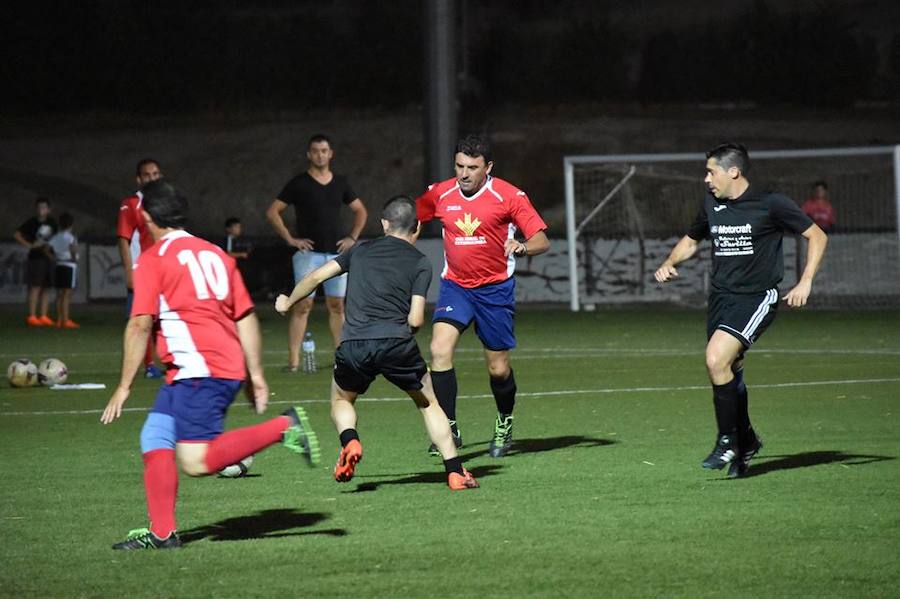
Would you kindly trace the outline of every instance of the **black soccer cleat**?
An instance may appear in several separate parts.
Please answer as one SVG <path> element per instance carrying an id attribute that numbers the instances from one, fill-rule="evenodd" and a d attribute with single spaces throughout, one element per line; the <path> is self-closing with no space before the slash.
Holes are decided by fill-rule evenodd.
<path id="1" fill-rule="evenodd" d="M 739 452 L 737 445 L 737 438 L 733 435 L 718 435 L 715 446 L 712 451 L 703 461 L 701 465 L 703 468 L 720 470 L 733 461 L 738 458 Z"/>
<path id="2" fill-rule="evenodd" d="M 175 531 L 171 532 L 169 536 L 163 539 L 159 538 L 147 528 L 131 530 L 124 541 L 112 545 L 112 549 L 117 550 L 169 549 L 176 549 L 182 547 L 183 543 Z"/>
<path id="3" fill-rule="evenodd" d="M 763 443 L 752 428 L 748 433 L 741 435 L 741 448 L 739 458 L 732 461 L 729 465 L 727 477 L 732 479 L 744 477 L 747 473 L 749 469 L 749 463 L 753 458 L 763 447 Z"/>
<path id="4" fill-rule="evenodd" d="M 489 449 L 489 456 L 496 458 L 505 456 L 511 448 L 512 444 L 513 414 L 503 415 L 498 413 L 493 437 Z"/>
<path id="5" fill-rule="evenodd" d="M 456 421 L 452 420 L 448 422 L 450 422 L 450 426 L 456 448 L 460 448 L 462 445 L 461 435 L 458 429 Z M 429 447 L 428 451 L 429 455 L 434 456 L 439 456 L 440 458 L 441 454 L 436 445 L 433 442 Z"/>

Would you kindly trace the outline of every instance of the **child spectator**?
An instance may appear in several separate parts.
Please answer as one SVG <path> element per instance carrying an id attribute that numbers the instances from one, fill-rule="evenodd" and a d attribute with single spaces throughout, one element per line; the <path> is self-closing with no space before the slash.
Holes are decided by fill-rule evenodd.
<path id="1" fill-rule="evenodd" d="M 81 326 L 70 318 L 70 305 L 72 293 L 76 286 L 77 280 L 77 239 L 72 231 L 74 220 L 70 213 L 63 213 L 59 219 L 59 230 L 49 241 L 49 245 L 55 255 L 54 281 L 57 292 L 56 306 L 57 310 L 57 319 L 56 324 L 57 328 L 76 329 Z"/>

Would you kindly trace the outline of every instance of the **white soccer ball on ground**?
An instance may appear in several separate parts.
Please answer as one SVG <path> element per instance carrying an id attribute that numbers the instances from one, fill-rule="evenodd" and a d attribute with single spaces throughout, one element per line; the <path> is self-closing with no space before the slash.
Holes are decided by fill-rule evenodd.
<path id="1" fill-rule="evenodd" d="M 253 462 L 253 456 L 249 456 L 235 464 L 226 467 L 219 471 L 219 476 L 230 478 L 236 478 L 245 476 L 248 473 L 249 469 Z"/>
<path id="2" fill-rule="evenodd" d="M 28 359 L 20 358 L 9 364 L 7 371 L 7 376 L 10 386 L 15 387 L 28 387 L 37 384 L 38 380 L 38 369 L 36 365 Z"/>
<path id="3" fill-rule="evenodd" d="M 61 384 L 65 382 L 68 375 L 68 371 L 66 366 L 61 360 L 54 358 L 46 358 L 37 367 L 38 380 L 42 385 L 49 386 L 57 384 Z"/>

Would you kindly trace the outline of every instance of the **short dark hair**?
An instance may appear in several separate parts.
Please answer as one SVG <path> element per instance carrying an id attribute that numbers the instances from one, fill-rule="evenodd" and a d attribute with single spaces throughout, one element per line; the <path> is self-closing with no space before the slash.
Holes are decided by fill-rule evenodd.
<path id="1" fill-rule="evenodd" d="M 326 135 L 321 133 L 316 133 L 310 137 L 307 147 L 309 148 L 313 143 L 325 142 L 332 146 L 330 138 Z"/>
<path id="2" fill-rule="evenodd" d="M 74 220 L 71 214 L 67 212 L 63 212 L 59 217 L 58 222 L 60 230 L 65 230 L 70 228 L 74 224 Z"/>
<path id="3" fill-rule="evenodd" d="M 751 165 L 749 155 L 746 147 L 738 143 L 730 142 L 726 142 L 718 145 L 707 152 L 706 155 L 707 159 L 714 158 L 721 167 L 726 170 L 732 167 L 738 168 L 742 175 L 746 176 L 750 171 Z"/>
<path id="4" fill-rule="evenodd" d="M 826 190 L 828 189 L 828 185 L 826 181 L 823 180 L 819 180 L 814 182 L 812 186 L 814 190 L 816 187 L 821 187 Z"/>
<path id="5" fill-rule="evenodd" d="M 40 196 L 35 199 L 35 205 L 44 204 L 48 205 L 50 207 L 51 203 L 50 199 L 44 196 Z"/>
<path id="6" fill-rule="evenodd" d="M 383 206 L 381 218 L 389 222 L 388 232 L 410 233 L 414 233 L 418 225 L 418 221 L 415 202 L 409 196 L 403 195 L 398 195 L 389 199 Z"/>
<path id="7" fill-rule="evenodd" d="M 147 212 L 158 227 L 165 228 L 183 228 L 187 222 L 188 201 L 175 187 L 161 179 L 144 185 L 141 190 L 142 196 L 142 208 Z"/>
<path id="8" fill-rule="evenodd" d="M 492 161 L 492 153 L 490 143 L 485 137 L 474 134 L 469 134 L 458 140 L 454 153 L 463 153 L 471 157 L 476 158 L 480 156 L 484 158 L 486 164 Z"/>
<path id="9" fill-rule="evenodd" d="M 136 167 L 136 176 L 140 176 L 142 168 L 147 165 L 152 164 L 156 165 L 161 171 L 162 169 L 161 164 L 156 160 L 149 157 L 145 157 L 138 161 Z"/>
<path id="10" fill-rule="evenodd" d="M 234 217 L 230 217 L 228 218 L 227 218 L 224 225 L 226 229 L 236 224 L 240 224 L 241 222 L 240 218 Z"/>

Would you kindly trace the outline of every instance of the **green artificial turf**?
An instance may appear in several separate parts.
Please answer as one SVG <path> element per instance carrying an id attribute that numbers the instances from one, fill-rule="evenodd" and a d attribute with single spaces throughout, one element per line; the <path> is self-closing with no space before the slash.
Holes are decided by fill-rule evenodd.
<path id="1" fill-rule="evenodd" d="M 180 551 L 121 553 L 109 548 L 130 529 L 146 525 L 138 434 L 159 382 L 139 380 L 121 420 L 104 428 L 98 418 L 118 377 L 122 327 L 121 306 L 90 306 L 74 310 L 84 327 L 77 331 L 25 329 L 18 310 L 3 308 L 0 353 L 4 359 L 57 357 L 69 364 L 71 382 L 103 382 L 108 391 L 51 391 L 44 388 L 0 389 L 0 445 L 4 462 L 0 492 L 0 595 L 12 597 L 135 596 L 570 597 L 896 597 L 900 584 L 900 315 L 896 312 L 821 312 L 784 310 L 745 361 L 752 418 L 766 445 L 745 479 L 733 481 L 699 467 L 715 437 L 710 391 L 704 372 L 705 313 L 654 306 L 576 314 L 558 310 L 521 309 L 516 319 L 520 348 L 512 356 L 519 388 L 513 452 L 501 460 L 486 456 L 495 412 L 486 371 L 474 334 L 466 333 L 457 356 L 462 457 L 483 486 L 475 491 L 449 492 L 440 460 L 429 456 L 422 422 L 411 402 L 382 380 L 358 403 L 364 458 L 352 482 L 336 484 L 329 474 L 339 447 L 328 413 L 330 351 L 320 351 L 317 375 L 284 374 L 286 323 L 263 308 L 266 369 L 273 395 L 272 415 L 296 402 L 306 407 L 323 443 L 324 464 L 314 471 L 279 446 L 258 455 L 246 479 L 181 479 L 177 521 L 187 545 Z M 229 415 L 228 428 L 259 422 L 240 397 Z M 320 347 L 327 346 L 322 306 L 317 306 L 312 325 Z M 418 339 L 427 353 L 428 327 Z"/>

